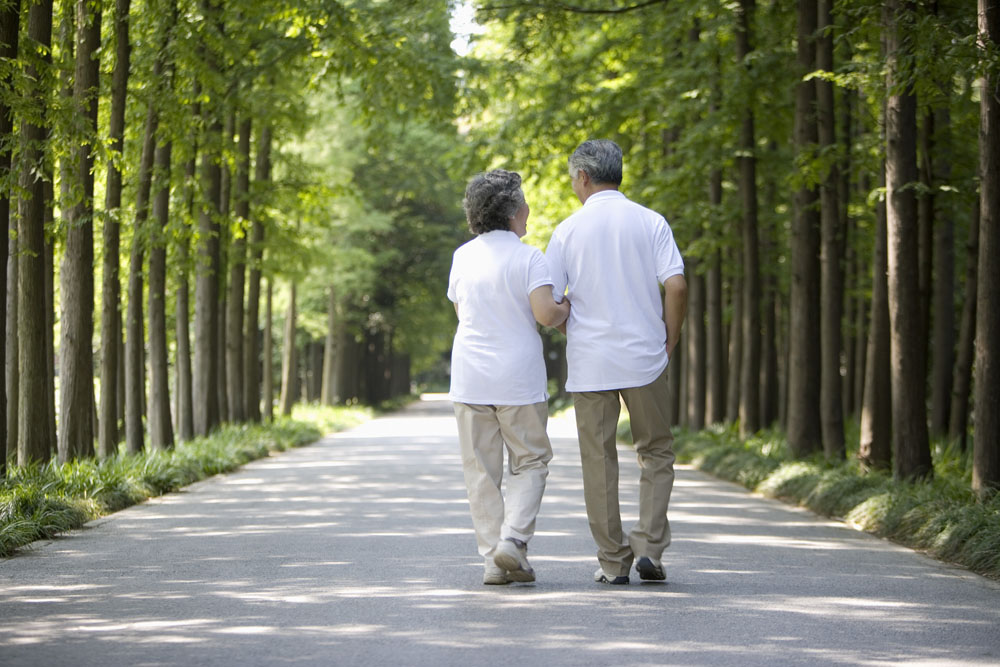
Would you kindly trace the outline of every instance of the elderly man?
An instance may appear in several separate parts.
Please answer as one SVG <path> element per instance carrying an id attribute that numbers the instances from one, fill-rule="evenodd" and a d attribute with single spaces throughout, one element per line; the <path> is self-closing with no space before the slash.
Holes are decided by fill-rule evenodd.
<path id="1" fill-rule="evenodd" d="M 557 300 L 565 293 L 573 305 L 566 325 L 568 370 L 566 389 L 573 393 L 582 463 L 586 508 L 600 566 L 593 579 L 604 584 L 627 584 L 633 560 L 642 580 L 662 581 L 666 578 L 660 558 L 671 540 L 667 512 L 674 478 L 672 440 L 668 417 L 667 363 L 678 341 L 687 308 L 683 260 L 664 216 L 628 200 L 618 189 L 622 179 L 622 150 L 610 140 L 589 140 L 580 145 L 568 160 L 572 187 L 583 206 L 557 226 L 546 251 Z M 616 435 L 621 399 L 628 409 L 640 470 L 639 520 L 625 537 L 620 516 Z"/>

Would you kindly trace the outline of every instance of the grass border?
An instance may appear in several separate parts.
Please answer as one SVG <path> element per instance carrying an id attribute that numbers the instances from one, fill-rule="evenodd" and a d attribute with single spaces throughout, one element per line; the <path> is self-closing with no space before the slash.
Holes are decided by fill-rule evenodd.
<path id="1" fill-rule="evenodd" d="M 372 417 L 373 409 L 357 407 L 330 408 L 315 406 L 296 406 L 292 416 L 261 424 L 224 425 L 208 436 L 181 443 L 169 450 L 149 450 L 133 455 L 123 452 L 103 460 L 86 459 L 60 464 L 55 462 L 10 468 L 7 478 L 0 483 L 0 557 L 8 557 L 34 541 L 52 538 L 63 532 L 82 527 L 87 522 L 218 474 L 232 471 L 251 461 L 291 448 L 312 444 L 325 434 L 347 429 Z"/>
<path id="2" fill-rule="evenodd" d="M 784 437 L 776 431 L 762 433 L 746 441 L 741 441 L 732 426 L 718 426 L 695 432 L 676 429 L 674 447 L 679 460 L 722 479 L 738 483 L 750 490 L 766 496 L 805 507 L 822 516 L 841 519 L 857 528 L 995 580 L 1000 580 L 1000 493 L 985 501 L 979 501 L 970 489 L 966 465 L 952 452 L 940 450 L 933 480 L 912 482 L 898 481 L 885 472 L 865 471 L 853 459 L 834 466 L 818 458 L 800 461 L 790 459 Z M 628 416 L 623 416 L 617 433 L 621 442 L 632 443 Z"/>

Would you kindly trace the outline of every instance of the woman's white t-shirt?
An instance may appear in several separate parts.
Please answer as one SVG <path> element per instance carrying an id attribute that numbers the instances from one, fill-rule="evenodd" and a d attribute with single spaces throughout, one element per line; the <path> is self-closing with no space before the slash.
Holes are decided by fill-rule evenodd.
<path id="1" fill-rule="evenodd" d="M 447 295 L 458 307 L 459 321 L 452 352 L 450 399 L 457 402 L 488 405 L 527 405 L 547 400 L 546 377 L 541 340 L 531 308 L 529 295 L 536 288 L 553 284 L 545 257 L 540 250 L 522 243 L 512 231 L 495 230 L 481 235 L 458 248 L 454 253 Z"/>

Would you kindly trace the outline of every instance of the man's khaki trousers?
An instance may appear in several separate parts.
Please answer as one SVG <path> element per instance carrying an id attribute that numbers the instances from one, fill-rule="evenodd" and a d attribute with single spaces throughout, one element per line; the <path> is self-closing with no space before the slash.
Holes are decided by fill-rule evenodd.
<path id="1" fill-rule="evenodd" d="M 527 543 L 534 534 L 536 517 L 542 501 L 552 450 L 546 431 L 548 414 L 546 402 L 517 406 L 474 405 L 455 402 L 455 408 L 464 473 L 479 552 L 484 557 L 491 556 L 500 539 L 514 538 Z M 506 502 L 501 490 L 505 448 L 508 453 L 508 471 Z"/>
<path id="2" fill-rule="evenodd" d="M 653 382 L 646 386 L 616 390 L 573 393 L 582 464 L 585 501 L 591 531 L 598 548 L 598 559 L 605 573 L 616 576 L 628 575 L 634 558 L 646 556 L 659 561 L 671 538 L 667 512 L 674 479 L 673 437 L 669 425 L 667 376 L 665 371 Z M 639 519 L 625 539 L 619 507 L 619 469 L 616 445 L 616 433 L 622 399 L 629 412 L 632 432 L 640 470 Z"/>

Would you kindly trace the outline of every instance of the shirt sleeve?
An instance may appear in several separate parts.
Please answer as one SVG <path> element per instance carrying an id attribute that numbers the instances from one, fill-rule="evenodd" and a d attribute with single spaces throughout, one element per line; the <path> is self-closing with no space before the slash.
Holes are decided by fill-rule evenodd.
<path id="1" fill-rule="evenodd" d="M 453 259 L 452 266 L 450 271 L 449 280 L 447 291 L 447 296 L 450 301 L 457 303 L 458 299 L 457 291 L 458 273 L 456 266 L 457 262 L 455 257 L 453 254 Z"/>
<path id="2" fill-rule="evenodd" d="M 675 241 L 671 229 L 665 220 L 661 218 L 657 222 L 654 232 L 654 245 L 656 256 L 657 277 L 661 284 L 674 275 L 684 275 L 684 262 Z"/>
<path id="3" fill-rule="evenodd" d="M 540 250 L 536 248 L 532 248 L 528 265 L 527 280 L 527 294 L 544 285 L 551 285 L 553 281 L 550 275 L 549 267 L 545 257 Z"/>
<path id="4" fill-rule="evenodd" d="M 564 300 L 568 279 L 562 254 L 562 245 L 560 237 L 557 233 L 553 233 L 547 248 L 545 256 L 549 269 L 552 280 L 553 290 L 553 298 L 556 302 L 560 303 Z"/>

